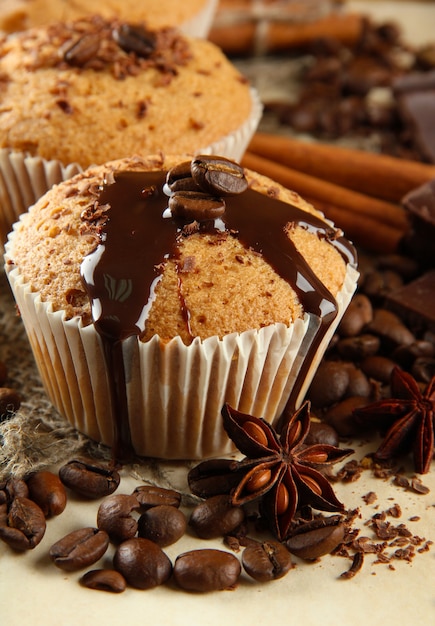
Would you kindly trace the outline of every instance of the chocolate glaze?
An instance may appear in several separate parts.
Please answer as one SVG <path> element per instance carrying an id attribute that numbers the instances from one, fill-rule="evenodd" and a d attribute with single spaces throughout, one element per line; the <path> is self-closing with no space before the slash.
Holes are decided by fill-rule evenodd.
<path id="1" fill-rule="evenodd" d="M 99 200 L 100 205 L 109 205 L 108 220 L 102 231 L 100 245 L 82 262 L 82 276 L 90 300 L 95 328 L 102 338 L 111 393 L 115 428 L 113 454 L 115 461 L 126 461 L 134 455 L 130 432 L 122 349 L 123 342 L 130 337 L 139 335 L 144 331 L 149 310 L 154 299 L 155 288 L 162 275 L 165 260 L 176 257 L 183 224 L 163 215 L 168 203 L 168 197 L 164 191 L 166 172 L 124 172 L 115 173 L 115 183 L 103 185 Z M 320 328 L 310 350 L 314 352 L 337 313 L 337 305 L 332 295 L 316 277 L 306 262 L 289 239 L 285 230 L 287 224 L 299 224 L 327 239 L 335 246 L 349 263 L 354 264 L 356 259 L 354 248 L 323 221 L 289 204 L 249 189 L 243 193 L 226 199 L 226 212 L 221 219 L 201 224 L 201 229 L 207 232 L 228 232 L 239 239 L 244 245 L 259 253 L 296 292 L 305 311 L 321 319 Z M 180 285 L 180 296 L 187 327 L 189 316 Z M 297 388 L 301 386 L 304 375 L 302 371 Z"/>

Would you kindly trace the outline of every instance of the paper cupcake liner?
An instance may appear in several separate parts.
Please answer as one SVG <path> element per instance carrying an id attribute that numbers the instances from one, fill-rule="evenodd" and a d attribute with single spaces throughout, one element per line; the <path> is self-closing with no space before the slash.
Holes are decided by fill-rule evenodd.
<path id="1" fill-rule="evenodd" d="M 207 38 L 214 20 L 218 3 L 218 0 L 208 0 L 202 10 L 196 15 L 180 24 L 179 29 L 186 35 L 201 38 Z"/>
<path id="2" fill-rule="evenodd" d="M 58 160 L 48 160 L 3 148 L 0 152 L 0 249 L 6 240 L 7 236 L 13 225 L 27 208 L 33 204 L 49 189 L 54 185 L 73 176 L 81 170 L 80 166 L 76 164 L 62 165 Z"/>
<path id="3" fill-rule="evenodd" d="M 256 415 L 272 422 L 280 416 L 308 353 L 319 321 L 314 316 L 306 315 L 289 327 L 279 324 L 226 336 L 222 339 L 214 337 L 202 341 L 197 338 L 187 347 L 178 337 L 165 344 L 157 335 L 145 344 L 134 337 L 125 342 L 123 350 L 132 440 L 136 453 L 141 456 L 168 459 L 197 459 L 228 454 L 235 450 L 222 427 L 221 409 L 225 402 L 245 413 Z M 66 320 L 63 311 L 53 311 L 50 303 L 43 302 L 8 259 L 8 242 L 5 255 L 8 278 L 26 329 L 43 384 L 54 407 L 77 429 L 91 438 L 109 446 L 113 445 L 113 433 L 109 391 L 101 340 L 93 325 L 83 326 L 79 318 Z M 350 267 L 344 285 L 338 296 L 339 314 L 318 350 L 305 379 L 303 390 L 308 387 L 327 344 L 351 298 L 355 288 L 357 272 Z"/>
<path id="4" fill-rule="evenodd" d="M 242 158 L 257 128 L 263 113 L 263 107 L 257 91 L 251 87 L 252 109 L 251 114 L 247 121 L 236 130 L 217 141 L 203 148 L 196 150 L 195 153 L 210 154 L 220 155 L 239 162 Z"/>

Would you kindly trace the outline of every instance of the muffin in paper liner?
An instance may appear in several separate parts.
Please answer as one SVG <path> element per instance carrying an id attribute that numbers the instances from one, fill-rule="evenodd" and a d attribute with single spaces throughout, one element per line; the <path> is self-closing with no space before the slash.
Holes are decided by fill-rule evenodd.
<path id="1" fill-rule="evenodd" d="M 49 189 L 55 184 L 72 177 L 82 169 L 78 163 L 64 164 L 55 159 L 50 160 L 20 152 L 3 148 L 0 152 L 0 250 L 1 250 L 13 225 L 26 210 L 32 205 Z M 239 162 L 257 128 L 263 112 L 263 107 L 256 90 L 251 87 L 252 109 L 250 117 L 237 129 L 216 141 L 206 146 L 192 146 L 191 154 L 218 154 Z M 162 152 L 169 146 L 162 146 Z"/>
<path id="2" fill-rule="evenodd" d="M 317 317 L 307 314 L 289 326 L 279 323 L 256 330 L 230 334 L 222 338 L 196 339 L 188 346 L 177 337 L 166 343 L 156 336 L 144 343 L 133 337 L 125 342 L 123 348 L 132 441 L 137 455 L 169 459 L 198 459 L 232 453 L 233 447 L 222 427 L 221 408 L 225 402 L 244 412 L 256 415 L 272 422 L 280 416 L 292 389 L 301 374 L 304 378 L 296 404 L 300 404 L 316 370 L 318 364 L 354 292 L 358 272 L 349 265 L 342 290 L 337 295 L 338 313 L 305 371 L 306 359 L 320 322 Z M 27 332 L 43 383 L 53 405 L 73 426 L 91 438 L 109 446 L 114 444 L 108 384 L 104 362 L 101 339 L 93 325 L 84 326 L 78 317 L 66 321 L 63 311 L 53 311 L 50 303 L 42 302 L 40 296 L 32 291 L 13 264 L 8 264 L 8 243 L 6 247 L 6 271 Z"/>

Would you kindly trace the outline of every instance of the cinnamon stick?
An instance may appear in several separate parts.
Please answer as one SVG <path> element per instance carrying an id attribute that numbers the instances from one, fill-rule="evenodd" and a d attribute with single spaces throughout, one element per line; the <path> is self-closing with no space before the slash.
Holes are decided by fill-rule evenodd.
<path id="1" fill-rule="evenodd" d="M 380 222 L 370 217 L 364 215 L 352 213 L 339 207 L 336 207 L 326 202 L 322 202 L 314 198 L 305 197 L 306 200 L 319 210 L 339 228 L 343 231 L 346 237 L 356 245 L 361 247 L 367 251 L 376 253 L 385 254 L 393 253 L 398 251 L 399 244 L 404 234 L 402 230 Z"/>
<path id="2" fill-rule="evenodd" d="M 364 151 L 325 144 L 303 141 L 292 138 L 257 132 L 253 138 L 248 148 L 250 152 L 302 172 L 361 193 L 385 200 L 398 203 L 408 192 L 435 177 L 435 166 L 427 164 Z"/>
<path id="3" fill-rule="evenodd" d="M 281 21 L 266 20 L 266 22 L 247 17 L 246 21 L 233 23 L 223 19 L 221 26 L 217 18 L 208 38 L 220 47 L 229 55 L 243 55 L 261 52 L 266 53 L 297 49 L 305 49 L 316 39 L 325 37 L 333 38 L 346 45 L 351 46 L 355 45 L 361 36 L 366 18 L 358 14 L 334 14 L 312 22 L 300 23 Z"/>
<path id="4" fill-rule="evenodd" d="M 319 178 L 301 172 L 247 151 L 241 162 L 244 167 L 265 175 L 302 195 L 301 196 L 329 204 L 347 212 L 354 217 L 358 215 L 362 218 L 369 218 L 378 223 L 392 227 L 398 231 L 404 233 L 408 226 L 405 210 L 400 206 L 359 193 Z"/>

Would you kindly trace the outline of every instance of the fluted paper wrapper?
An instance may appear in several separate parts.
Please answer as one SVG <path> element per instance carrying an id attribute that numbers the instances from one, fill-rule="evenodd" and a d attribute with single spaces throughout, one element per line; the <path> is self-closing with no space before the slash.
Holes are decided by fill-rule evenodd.
<path id="1" fill-rule="evenodd" d="M 11 151 L 7 149 L 0 149 L 0 252 L 8 234 L 19 217 L 47 191 L 54 185 L 73 176 L 81 170 L 80 165 L 75 163 L 66 166 L 56 160 L 46 160 L 20 152 Z M 236 161 L 240 161 L 257 127 L 262 115 L 263 108 L 257 93 L 255 89 L 251 89 L 252 105 L 251 115 L 242 126 L 217 141 L 205 146 L 196 148 L 192 145 L 192 154 L 213 154 L 226 157 Z"/>
<path id="2" fill-rule="evenodd" d="M 292 389 L 308 354 L 319 319 L 307 315 L 289 327 L 279 324 L 226 336 L 222 339 L 214 337 L 202 341 L 197 338 L 187 347 L 178 337 L 165 344 L 157 335 L 145 344 L 134 337 L 125 342 L 123 350 L 132 441 L 137 455 L 169 459 L 198 459 L 231 453 L 234 447 L 223 430 L 221 412 L 224 402 L 242 411 L 273 421 L 281 414 Z M 109 446 L 113 445 L 113 420 L 111 415 L 110 396 L 101 340 L 93 325 L 83 326 L 80 319 L 65 320 L 63 311 L 54 312 L 50 304 L 42 302 L 38 294 L 33 292 L 20 275 L 19 269 L 8 263 L 8 243 L 6 249 L 6 266 L 9 280 L 25 326 L 42 380 L 53 405 L 73 426 L 93 439 Z M 312 362 L 313 366 L 307 371 L 303 390 L 307 388 L 315 371 L 315 367 L 351 298 L 356 284 L 356 272 L 350 268 L 344 287 L 338 296 L 339 314 Z"/>
<path id="3" fill-rule="evenodd" d="M 179 29 L 185 34 L 192 37 L 207 38 L 214 20 L 218 3 L 218 0 L 209 0 L 205 4 L 202 10 L 188 20 L 179 25 Z"/>
<path id="4" fill-rule="evenodd" d="M 45 160 L 39 157 L 26 155 L 27 154 L 6 149 L 0 149 L 0 250 L 14 223 L 18 220 L 19 216 L 33 204 L 49 189 L 55 184 L 67 179 L 79 172 L 81 168 L 76 163 L 65 166 L 56 160 Z"/>

